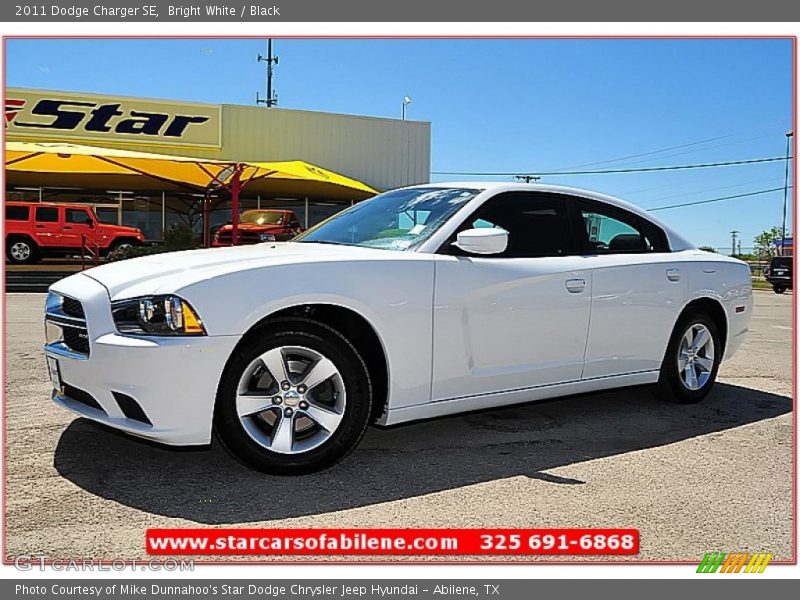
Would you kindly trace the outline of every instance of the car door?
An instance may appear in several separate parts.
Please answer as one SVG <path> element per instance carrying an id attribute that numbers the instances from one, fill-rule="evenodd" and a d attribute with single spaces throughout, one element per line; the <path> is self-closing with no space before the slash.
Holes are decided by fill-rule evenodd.
<path id="1" fill-rule="evenodd" d="M 590 313 L 591 271 L 580 266 L 580 257 L 576 256 L 566 196 L 546 193 L 514 192 L 493 196 L 462 224 L 459 230 L 481 227 L 499 227 L 509 232 L 509 245 L 504 253 L 491 256 L 469 255 L 451 246 L 455 238 L 444 244 L 436 258 L 434 301 L 433 370 L 432 401 L 580 380 Z"/>
<path id="2" fill-rule="evenodd" d="M 63 243 L 62 238 L 62 211 L 60 207 L 52 206 L 36 206 L 34 214 L 33 236 L 40 247 L 61 247 Z"/>
<path id="3" fill-rule="evenodd" d="M 659 369 L 675 321 L 682 308 L 687 288 L 686 282 L 690 274 L 686 272 L 685 263 L 673 260 L 665 233 L 655 224 L 636 214 L 619 207 L 598 201 L 580 199 L 575 204 L 574 216 L 580 221 L 576 228 L 583 239 L 585 260 L 592 270 L 592 307 L 583 378 L 587 379 L 655 370 Z"/>
<path id="4" fill-rule="evenodd" d="M 88 246 L 94 245 L 96 235 L 95 224 L 89 208 L 64 208 L 63 245 L 68 247 L 77 249 L 81 247 L 85 235 Z"/>

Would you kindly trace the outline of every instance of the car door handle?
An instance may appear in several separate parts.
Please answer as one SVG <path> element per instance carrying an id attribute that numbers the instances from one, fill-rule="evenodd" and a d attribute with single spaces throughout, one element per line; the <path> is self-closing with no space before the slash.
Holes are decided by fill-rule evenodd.
<path id="1" fill-rule="evenodd" d="M 570 293 L 579 293 L 585 289 L 586 283 L 585 279 L 580 278 L 566 280 L 565 285 L 567 289 Z"/>
<path id="2" fill-rule="evenodd" d="M 66 226 L 66 225 L 62 228 L 66 230 L 69 229 L 71 230 L 72 228 L 72 226 Z"/>
<path id="3" fill-rule="evenodd" d="M 668 280 L 674 282 L 679 281 L 681 277 L 681 273 L 679 269 L 672 268 L 666 270 L 666 275 Z"/>
<path id="4" fill-rule="evenodd" d="M 44 225 L 38 224 L 34 226 L 36 227 L 34 228 L 40 229 L 44 229 L 45 227 Z"/>

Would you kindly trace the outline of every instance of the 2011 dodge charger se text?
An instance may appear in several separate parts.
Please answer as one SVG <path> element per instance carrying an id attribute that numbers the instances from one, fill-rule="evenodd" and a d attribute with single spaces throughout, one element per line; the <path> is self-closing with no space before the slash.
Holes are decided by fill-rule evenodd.
<path id="1" fill-rule="evenodd" d="M 339 213 L 288 242 L 161 254 L 105 265 L 63 279 L 51 287 L 46 306 L 46 352 L 56 403 L 86 417 L 137 436 L 172 445 L 205 445 L 215 435 L 234 456 L 255 469 L 278 474 L 306 473 L 330 466 L 354 449 L 371 422 L 385 425 L 496 406 L 627 386 L 651 384 L 662 398 L 681 403 L 700 402 L 712 388 L 721 360 L 734 354 L 746 333 L 753 304 L 749 267 L 738 260 L 700 250 L 642 210 L 621 200 L 582 190 L 546 185 L 465 183 L 425 185 L 389 191 Z"/>

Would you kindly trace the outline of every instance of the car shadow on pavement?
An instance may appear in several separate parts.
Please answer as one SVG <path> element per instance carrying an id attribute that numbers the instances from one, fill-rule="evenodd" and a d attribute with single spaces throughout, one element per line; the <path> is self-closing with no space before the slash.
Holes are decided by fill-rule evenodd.
<path id="1" fill-rule="evenodd" d="M 719 384 L 702 404 L 682 406 L 658 401 L 646 388 L 632 388 L 472 413 L 388 428 L 371 428 L 359 448 L 339 465 L 321 473 L 297 477 L 275 477 L 251 471 L 232 459 L 218 444 L 199 451 L 175 451 L 143 443 L 83 419 L 76 419 L 63 433 L 56 448 L 54 466 L 63 477 L 92 494 L 150 513 L 208 524 L 248 523 L 326 513 L 418 496 L 513 476 L 529 476 L 554 485 L 580 485 L 584 482 L 543 472 L 549 469 L 583 461 L 660 446 L 790 413 L 791 398 L 737 386 Z"/>

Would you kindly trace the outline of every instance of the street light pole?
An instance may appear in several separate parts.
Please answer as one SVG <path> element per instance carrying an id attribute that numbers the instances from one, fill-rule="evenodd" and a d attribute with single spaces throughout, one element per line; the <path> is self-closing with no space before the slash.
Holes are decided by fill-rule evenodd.
<path id="1" fill-rule="evenodd" d="M 789 169 L 790 154 L 791 140 L 793 136 L 793 131 L 790 131 L 785 134 L 786 136 L 785 170 L 784 198 L 783 205 L 782 234 L 781 255 L 785 255 L 786 237 L 786 221 L 787 215 L 788 193 Z"/>
<path id="2" fill-rule="evenodd" d="M 406 120 L 406 106 L 411 103 L 411 99 L 409 96 L 405 96 L 402 103 L 402 109 L 401 114 L 402 120 Z"/>

